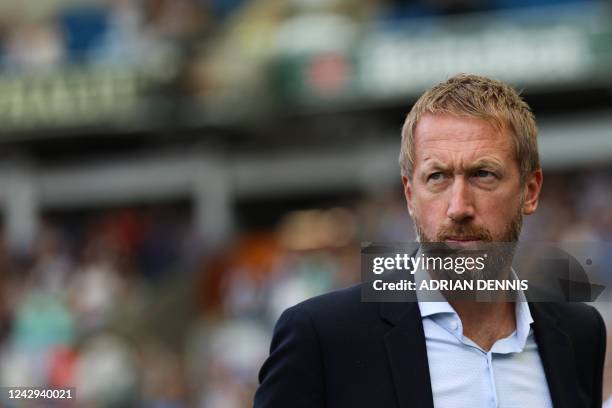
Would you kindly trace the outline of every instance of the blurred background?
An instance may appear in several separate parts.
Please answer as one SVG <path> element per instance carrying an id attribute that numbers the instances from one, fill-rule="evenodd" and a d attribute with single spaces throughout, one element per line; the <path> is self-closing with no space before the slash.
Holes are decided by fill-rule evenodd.
<path id="1" fill-rule="evenodd" d="M 527 219 L 522 239 L 545 241 L 611 241 L 612 232 L 612 7 L 600 0 L 2 0 L 0 10 L 0 386 L 77 386 L 78 407 L 239 408 L 251 406 L 259 368 L 267 354 L 273 324 L 283 309 L 313 295 L 359 282 L 359 244 L 364 241 L 413 241 L 413 229 L 403 201 L 397 159 L 402 121 L 421 91 L 459 72 L 478 73 L 507 81 L 519 89 L 537 114 L 545 179 L 540 211 Z M 612 394 L 612 365 L 607 365 L 605 398 Z M 612 314 L 605 305 L 599 307 L 612 328 Z"/>

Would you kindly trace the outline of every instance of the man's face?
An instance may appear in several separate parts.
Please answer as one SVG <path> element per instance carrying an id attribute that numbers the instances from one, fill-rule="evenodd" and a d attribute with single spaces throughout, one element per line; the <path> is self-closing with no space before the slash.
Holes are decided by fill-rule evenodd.
<path id="1" fill-rule="evenodd" d="M 475 245 L 478 241 L 511 242 L 518 240 L 523 214 L 532 214 L 536 209 L 542 181 L 542 170 L 535 171 L 525 183 L 521 183 L 518 162 L 516 158 L 512 135 L 508 129 L 499 130 L 483 119 L 427 114 L 420 119 L 415 129 L 414 152 L 415 163 L 412 179 L 402 178 L 409 211 L 414 220 L 419 238 L 422 242 L 446 242 L 451 245 L 461 247 Z"/>

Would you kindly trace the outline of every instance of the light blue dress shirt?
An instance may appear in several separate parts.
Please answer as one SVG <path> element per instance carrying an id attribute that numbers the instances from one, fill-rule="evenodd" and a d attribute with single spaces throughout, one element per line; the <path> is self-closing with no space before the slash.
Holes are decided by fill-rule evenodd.
<path id="1" fill-rule="evenodd" d="M 463 335 L 463 328 L 459 316 L 447 301 L 428 302 L 418 302 L 422 318 L 435 408 L 520 408 L 531 407 L 544 408 L 553 407 L 545 374 L 531 326 L 533 320 L 523 293 L 519 293 L 522 300 L 515 303 L 516 329 L 511 335 L 496 342 L 488 352 Z"/>

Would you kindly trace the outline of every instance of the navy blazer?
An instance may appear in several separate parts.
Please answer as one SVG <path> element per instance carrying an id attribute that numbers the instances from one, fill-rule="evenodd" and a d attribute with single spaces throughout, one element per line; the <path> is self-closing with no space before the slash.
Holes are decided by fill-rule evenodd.
<path id="1" fill-rule="evenodd" d="M 255 395 L 254 408 L 433 408 L 433 402 L 425 339 L 419 308 L 417 302 L 389 303 L 361 302 L 361 286 L 357 286 L 312 298 L 286 310 L 276 323 L 269 356 L 259 372 L 260 385 Z M 552 399 L 555 408 L 602 408 L 602 381 L 606 342 L 606 330 L 602 318 L 593 307 L 578 303 L 530 303 L 534 331 Z"/>

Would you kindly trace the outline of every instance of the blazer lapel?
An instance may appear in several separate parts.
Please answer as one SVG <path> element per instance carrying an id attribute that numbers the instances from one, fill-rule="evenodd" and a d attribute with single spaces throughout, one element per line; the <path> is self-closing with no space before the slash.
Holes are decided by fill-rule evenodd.
<path id="1" fill-rule="evenodd" d="M 534 321 L 534 334 L 544 369 L 552 401 L 555 408 L 575 408 L 583 406 L 579 396 L 578 381 L 576 375 L 576 368 L 574 351 L 570 339 L 560 326 L 558 317 L 547 311 L 544 304 L 530 303 L 530 306 Z"/>
<path id="2" fill-rule="evenodd" d="M 384 339 L 398 401 L 400 408 L 433 408 L 433 402 L 425 339 L 419 308 L 417 302 L 397 302 L 393 303 L 382 303 L 380 311 L 382 318 L 394 326 L 385 334 Z"/>

